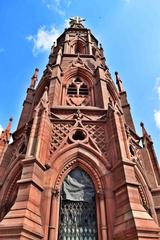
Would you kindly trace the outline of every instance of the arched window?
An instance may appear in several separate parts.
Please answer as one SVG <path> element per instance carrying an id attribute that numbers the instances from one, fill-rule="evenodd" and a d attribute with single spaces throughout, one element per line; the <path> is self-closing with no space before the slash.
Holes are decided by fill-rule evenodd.
<path id="1" fill-rule="evenodd" d="M 77 86 L 73 83 L 68 86 L 67 94 L 70 95 L 77 95 Z"/>
<path id="2" fill-rule="evenodd" d="M 77 83 L 82 83 L 82 80 L 78 77 L 77 77 L 74 82 Z"/>
<path id="3" fill-rule="evenodd" d="M 79 91 L 79 95 L 86 95 L 84 96 L 88 95 L 88 88 L 87 87 L 84 83 L 80 86 Z"/>
<path id="4" fill-rule="evenodd" d="M 97 233 L 96 208 L 95 195 L 95 188 L 93 183 L 90 177 L 81 168 L 77 167 L 77 168 L 73 170 L 68 174 L 63 183 L 61 191 L 60 215 L 59 222 L 59 235 L 58 240 L 70 239 L 75 240 L 81 239 L 85 240 L 98 240 Z"/>
<path id="5" fill-rule="evenodd" d="M 67 93 L 69 96 L 75 95 L 76 96 L 87 96 L 88 94 L 88 88 L 86 84 L 78 77 L 68 86 Z"/>
<path id="6" fill-rule="evenodd" d="M 75 49 L 75 53 L 78 54 L 78 53 L 83 54 L 85 53 L 85 49 L 84 44 L 80 41 L 79 40 L 76 42 Z"/>

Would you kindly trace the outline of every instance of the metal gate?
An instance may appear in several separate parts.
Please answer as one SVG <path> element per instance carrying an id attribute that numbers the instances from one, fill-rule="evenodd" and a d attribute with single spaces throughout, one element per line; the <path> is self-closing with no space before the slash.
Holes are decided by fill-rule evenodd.
<path id="1" fill-rule="evenodd" d="M 80 202 L 68 201 L 62 200 L 61 204 L 60 215 L 59 236 L 59 240 L 97 240 L 97 230 L 95 205 L 95 201 L 89 203 L 87 202 Z"/>
<path id="2" fill-rule="evenodd" d="M 61 195 L 60 211 L 59 220 L 59 235 L 58 240 L 98 240 L 97 233 L 96 208 L 95 191 L 94 185 L 90 177 L 80 168 L 76 168 L 69 173 L 65 179 L 62 186 Z"/>

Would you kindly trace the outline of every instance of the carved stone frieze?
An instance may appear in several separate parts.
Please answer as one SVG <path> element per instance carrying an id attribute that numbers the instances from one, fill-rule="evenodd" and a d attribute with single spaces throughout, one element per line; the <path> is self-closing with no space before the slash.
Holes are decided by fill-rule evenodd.
<path id="1" fill-rule="evenodd" d="M 106 158 L 107 158 L 106 134 L 105 127 L 106 117 L 106 113 L 102 112 L 98 112 L 97 114 L 92 114 L 90 115 L 80 110 L 75 111 L 71 113 L 64 110 L 59 113 L 55 112 L 54 114 L 52 111 L 50 118 L 53 125 L 52 131 L 52 135 L 50 143 L 50 156 L 63 145 L 75 143 L 77 139 L 78 141 L 84 142 L 89 145 L 95 150 L 97 151 Z"/>
<path id="2" fill-rule="evenodd" d="M 57 150 L 57 149 L 60 145 L 64 139 L 68 134 L 70 130 L 73 125 L 74 124 L 68 123 L 54 123 L 53 125 L 52 132 L 52 136 L 50 146 L 50 153 L 52 153 Z"/>
<path id="3" fill-rule="evenodd" d="M 107 116 L 107 111 L 103 111 L 95 109 L 92 110 L 91 108 L 87 109 L 81 109 L 79 108 L 75 109 L 71 109 L 66 108 L 62 109 L 59 110 L 57 109 L 52 109 L 51 114 L 50 112 L 50 117 L 51 121 L 58 120 L 66 121 L 64 120 L 70 121 L 70 120 L 72 121 L 79 118 L 83 121 L 88 121 L 101 122 L 106 122 Z"/>
<path id="4" fill-rule="evenodd" d="M 105 129 L 104 124 L 84 124 L 85 129 L 87 130 L 92 139 L 94 139 L 94 140 L 98 146 L 101 151 L 101 153 L 105 156 L 107 156 L 107 151 L 106 140 Z"/>

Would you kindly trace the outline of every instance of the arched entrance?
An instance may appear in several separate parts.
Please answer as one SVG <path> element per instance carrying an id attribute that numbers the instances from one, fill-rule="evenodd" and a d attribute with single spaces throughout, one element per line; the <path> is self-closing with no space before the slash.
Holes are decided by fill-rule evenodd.
<path id="1" fill-rule="evenodd" d="M 107 200 L 106 195 L 110 197 L 111 195 L 110 189 L 111 183 L 110 175 L 105 165 L 101 156 L 99 156 L 95 150 L 87 147 L 82 144 L 78 143 L 70 146 L 65 147 L 62 151 L 57 152 L 57 154 L 52 160 L 52 166 L 49 170 L 46 177 L 46 182 L 52 189 L 51 203 L 48 197 L 48 203 L 50 206 L 50 218 L 48 218 L 49 230 L 49 240 L 59 240 L 59 232 L 61 208 L 61 204 L 62 200 L 61 196 L 61 192 L 63 184 L 66 178 L 71 172 L 77 168 L 80 168 L 89 178 L 94 188 L 95 194 L 95 206 L 94 210 L 96 215 L 97 231 L 97 235 L 95 239 L 108 240 L 107 231 L 107 218 L 111 215 L 107 215 L 107 210 L 112 213 L 114 207 L 113 202 Z M 45 204 L 46 208 L 42 210 L 47 212 L 47 204 Z M 104 189 L 104 184 L 106 184 L 106 192 Z M 108 227 L 113 223 L 109 222 Z M 84 240 L 89 238 L 79 238 Z M 73 240 L 77 238 L 73 237 Z M 88 239 L 94 239 L 93 237 Z M 72 238 L 65 239 L 68 240 Z"/>
<path id="2" fill-rule="evenodd" d="M 60 196 L 60 207 L 59 226 L 59 230 L 58 239 L 61 240 L 69 239 L 76 240 L 98 240 L 97 234 L 96 207 L 95 192 L 95 188 L 93 183 L 91 179 L 87 173 L 79 167 L 74 168 L 66 177 L 62 185 Z"/>

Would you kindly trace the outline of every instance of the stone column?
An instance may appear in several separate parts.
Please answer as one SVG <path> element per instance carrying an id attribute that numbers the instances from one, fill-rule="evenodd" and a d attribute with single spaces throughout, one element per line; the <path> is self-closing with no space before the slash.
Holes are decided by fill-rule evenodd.
<path id="1" fill-rule="evenodd" d="M 90 31 L 88 31 L 88 44 L 89 54 L 92 55 L 92 48 L 91 35 Z"/>
<path id="2" fill-rule="evenodd" d="M 59 219 L 59 214 L 60 198 L 59 191 L 54 189 L 52 191 L 53 196 L 52 194 L 52 198 L 51 213 L 50 227 L 49 225 L 50 230 L 49 233 L 49 240 L 56 240 L 58 239 L 58 235 Z"/>
<path id="3" fill-rule="evenodd" d="M 49 234 L 49 229 L 51 210 L 52 194 L 52 188 L 50 187 L 45 187 L 45 189 L 43 193 L 42 200 L 43 204 L 42 207 L 42 211 L 41 209 L 43 218 L 42 221 L 43 219 L 44 233 L 44 240 L 48 240 Z"/>
<path id="4" fill-rule="evenodd" d="M 106 240 L 108 239 L 107 234 L 107 230 L 106 217 L 107 219 L 106 214 L 105 204 L 104 197 L 104 192 L 102 191 L 103 192 L 98 192 L 98 199 L 100 211 L 100 228 L 101 238 L 102 240 Z"/>

